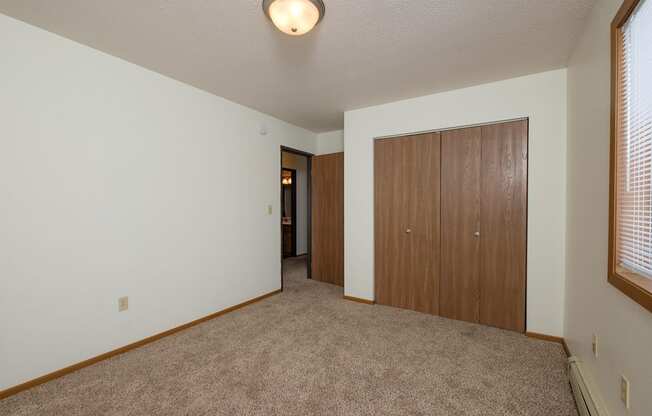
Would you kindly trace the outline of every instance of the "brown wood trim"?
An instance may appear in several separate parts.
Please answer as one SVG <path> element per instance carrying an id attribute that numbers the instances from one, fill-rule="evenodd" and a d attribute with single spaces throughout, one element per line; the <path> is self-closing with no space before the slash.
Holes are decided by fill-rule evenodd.
<path id="1" fill-rule="evenodd" d="M 571 355 L 570 351 L 566 342 L 564 338 L 560 337 L 543 334 L 532 332 L 526 332 L 525 335 L 530 338 L 561 344 L 567 356 L 570 357 Z"/>
<path id="2" fill-rule="evenodd" d="M 344 295 L 343 298 L 346 300 L 369 305 L 374 305 L 375 303 L 375 301 L 354 297 Z"/>
<path id="3" fill-rule="evenodd" d="M 618 121 L 616 116 L 618 109 L 618 63 L 620 48 L 620 30 L 637 6 L 641 0 L 624 0 L 611 24 L 611 91 L 610 144 L 610 159 L 609 174 L 610 178 L 609 199 L 609 233 L 608 256 L 608 282 L 630 298 L 652 313 L 652 281 L 634 273 L 622 269 L 617 266 L 616 257 L 617 232 L 616 215 L 617 210 L 616 191 L 617 182 L 616 173 L 617 169 L 616 162 Z"/>
<path id="4" fill-rule="evenodd" d="M 649 311 L 652 312 L 652 280 L 646 278 L 633 273 L 624 271 L 620 268 L 616 267 L 616 270 L 614 270 L 609 274 L 608 281 L 615 287 L 630 298 Z"/>
<path id="5" fill-rule="evenodd" d="M 562 347 L 563 347 L 567 357 L 571 357 L 571 355 L 572 355 L 568 346 L 565 339 L 562 338 Z"/>
<path id="6" fill-rule="evenodd" d="M 563 338 L 559 337 L 543 334 L 532 332 L 526 332 L 526 336 L 532 338 L 558 343 L 562 344 Z"/>
<path id="7" fill-rule="evenodd" d="M 111 351 L 83 361 L 53 372 L 10 388 L 0 391 L 0 400 L 61 377 L 81 369 L 151 343 L 184 330 L 255 303 L 282 292 L 280 289 L 242 303 L 212 314 L 160 333 Z"/>
<path id="8" fill-rule="evenodd" d="M 616 14 L 612 22 L 612 29 L 614 26 L 618 28 L 622 27 L 635 9 L 639 5 L 640 0 L 624 0 L 620 8 Z"/>

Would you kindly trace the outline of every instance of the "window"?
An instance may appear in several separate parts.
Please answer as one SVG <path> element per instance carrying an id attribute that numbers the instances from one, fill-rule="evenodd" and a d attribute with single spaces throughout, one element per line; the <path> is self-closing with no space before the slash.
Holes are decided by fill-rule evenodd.
<path id="1" fill-rule="evenodd" d="M 609 255 L 609 282 L 644 307 L 652 312 L 652 0 L 626 0 L 612 22 L 612 86 L 611 179 Z"/>

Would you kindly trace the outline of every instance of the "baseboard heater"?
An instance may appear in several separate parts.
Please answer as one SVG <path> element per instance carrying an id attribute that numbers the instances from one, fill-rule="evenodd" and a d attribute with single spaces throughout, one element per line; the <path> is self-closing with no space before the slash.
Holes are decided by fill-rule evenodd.
<path id="1" fill-rule="evenodd" d="M 581 362 L 577 357 L 570 357 L 568 362 L 569 366 L 569 380 L 578 410 L 580 416 L 608 416 L 607 412 L 601 403 L 594 388 L 587 378 Z"/>

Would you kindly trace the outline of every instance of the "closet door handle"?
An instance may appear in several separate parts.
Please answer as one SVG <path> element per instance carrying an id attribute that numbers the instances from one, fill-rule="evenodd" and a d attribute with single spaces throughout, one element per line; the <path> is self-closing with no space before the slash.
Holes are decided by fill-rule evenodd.
<path id="1" fill-rule="evenodd" d="M 480 236 L 480 232 L 478 231 L 477 230 L 474 234 L 475 237 L 479 237 Z"/>
<path id="2" fill-rule="evenodd" d="M 412 233 L 412 230 L 408 228 L 407 230 L 406 228 L 406 233 L 408 234 Z"/>

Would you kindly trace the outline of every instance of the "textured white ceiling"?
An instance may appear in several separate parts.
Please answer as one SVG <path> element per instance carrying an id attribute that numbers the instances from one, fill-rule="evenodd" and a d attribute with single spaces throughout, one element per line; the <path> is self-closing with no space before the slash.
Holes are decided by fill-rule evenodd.
<path id="1" fill-rule="evenodd" d="M 451 89 L 564 67 L 594 0 L 325 0 L 327 10 L 324 21 L 311 33 L 302 37 L 290 37 L 275 30 L 263 14 L 259 0 L 0 0 L 0 12 L 38 26 L 226 98 L 317 132 L 342 129 L 343 111 Z"/>

